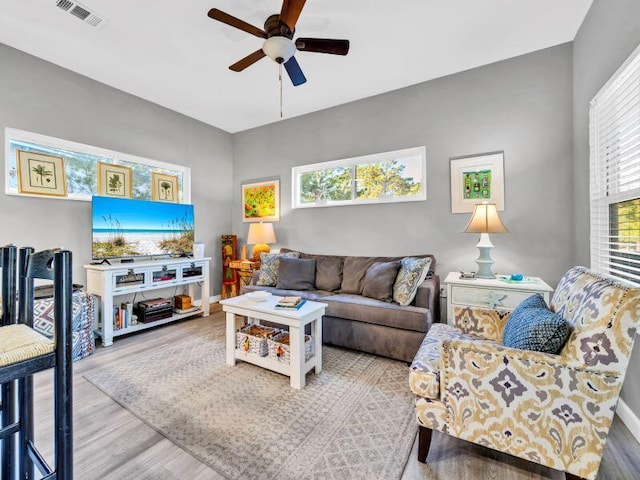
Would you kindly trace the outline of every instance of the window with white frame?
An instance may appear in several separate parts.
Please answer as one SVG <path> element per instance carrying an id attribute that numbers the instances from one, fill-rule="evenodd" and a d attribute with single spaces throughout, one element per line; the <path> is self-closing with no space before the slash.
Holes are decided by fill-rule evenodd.
<path id="1" fill-rule="evenodd" d="M 636 284 L 640 285 L 640 46 L 605 85 L 590 103 L 590 179 L 591 265 L 593 269 Z"/>
<path id="2" fill-rule="evenodd" d="M 64 158 L 68 196 L 65 199 L 90 201 L 92 196 L 97 194 L 97 162 L 118 164 L 132 168 L 133 178 L 133 199 L 151 200 L 151 173 L 156 172 L 178 176 L 179 201 L 186 203 L 190 203 L 190 168 L 183 166 L 140 157 L 25 131 L 9 128 L 5 128 L 5 193 L 13 195 L 29 195 L 18 192 L 17 156 L 16 151 L 20 150 L 58 156 Z"/>
<path id="3" fill-rule="evenodd" d="M 366 204 L 384 202 L 401 202 L 426 200 L 426 147 L 417 147 L 401 150 L 295 167 L 292 170 L 293 182 L 293 208 L 301 208 Z"/>

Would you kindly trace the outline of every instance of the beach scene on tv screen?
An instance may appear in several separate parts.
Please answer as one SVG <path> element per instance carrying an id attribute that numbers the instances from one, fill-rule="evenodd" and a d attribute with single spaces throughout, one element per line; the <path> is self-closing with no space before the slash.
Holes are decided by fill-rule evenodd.
<path id="1" fill-rule="evenodd" d="M 192 205 L 120 199 L 104 197 L 93 197 L 93 236 L 92 255 L 94 259 L 114 258 L 192 253 L 194 239 L 194 222 Z"/>

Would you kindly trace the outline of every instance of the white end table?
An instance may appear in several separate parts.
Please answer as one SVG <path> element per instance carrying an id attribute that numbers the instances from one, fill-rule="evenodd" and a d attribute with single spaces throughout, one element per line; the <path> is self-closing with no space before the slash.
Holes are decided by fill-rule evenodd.
<path id="1" fill-rule="evenodd" d="M 243 295 L 220 301 L 226 314 L 226 365 L 234 366 L 237 360 L 245 361 L 290 377 L 290 384 L 292 388 L 301 389 L 305 386 L 305 375 L 313 368 L 318 375 L 322 369 L 322 317 L 327 306 L 326 304 L 307 300 L 305 304 L 298 310 L 283 310 L 274 308 L 275 304 L 283 297 L 271 296 L 264 301 L 259 302 L 253 301 Z M 288 326 L 290 338 L 290 364 L 288 365 L 269 358 L 248 354 L 236 348 L 236 314 L 259 320 L 263 320 Z M 306 324 L 311 324 L 311 333 L 314 343 L 314 349 L 313 356 L 305 362 L 304 346 L 305 328 Z"/>
<path id="2" fill-rule="evenodd" d="M 453 320 L 453 312 L 455 307 L 473 307 L 493 309 L 504 311 L 511 311 L 523 300 L 536 293 L 541 293 L 548 306 L 550 302 L 550 296 L 553 290 L 548 284 L 538 277 L 525 277 L 526 281 L 516 282 L 509 282 L 498 279 L 460 279 L 460 272 L 450 272 L 444 280 L 447 290 L 447 322 L 451 324 Z"/>

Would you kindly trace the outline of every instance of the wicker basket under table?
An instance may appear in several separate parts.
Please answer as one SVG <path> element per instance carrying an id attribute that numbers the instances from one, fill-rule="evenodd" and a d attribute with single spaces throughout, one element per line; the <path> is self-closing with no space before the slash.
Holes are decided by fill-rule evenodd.
<path id="1" fill-rule="evenodd" d="M 267 339 L 271 338 L 279 333 L 279 330 L 269 327 L 258 325 L 250 324 L 241 328 L 236 334 L 236 348 L 246 353 L 263 357 L 267 356 L 268 350 Z"/>
<path id="2" fill-rule="evenodd" d="M 290 340 L 288 332 L 281 332 L 276 335 L 266 340 L 268 347 L 268 354 L 270 359 L 275 360 L 281 363 L 289 365 L 290 363 Z M 305 358 L 305 362 L 311 358 L 313 354 L 313 343 L 311 335 L 305 335 L 304 346 Z"/>

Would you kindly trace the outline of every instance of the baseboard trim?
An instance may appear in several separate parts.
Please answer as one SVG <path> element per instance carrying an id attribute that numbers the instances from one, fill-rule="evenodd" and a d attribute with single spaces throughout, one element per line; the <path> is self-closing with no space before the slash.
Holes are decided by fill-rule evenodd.
<path id="1" fill-rule="evenodd" d="M 640 443 L 640 420 L 627 404 L 620 398 L 616 409 L 616 413 L 629 430 L 636 440 Z"/>
<path id="2" fill-rule="evenodd" d="M 210 296 L 209 302 L 212 303 L 219 303 L 219 302 L 221 299 L 221 295 L 212 295 L 214 296 Z M 202 303 L 201 299 L 197 299 L 193 301 L 193 304 L 198 306 L 201 305 L 202 305 Z"/>

